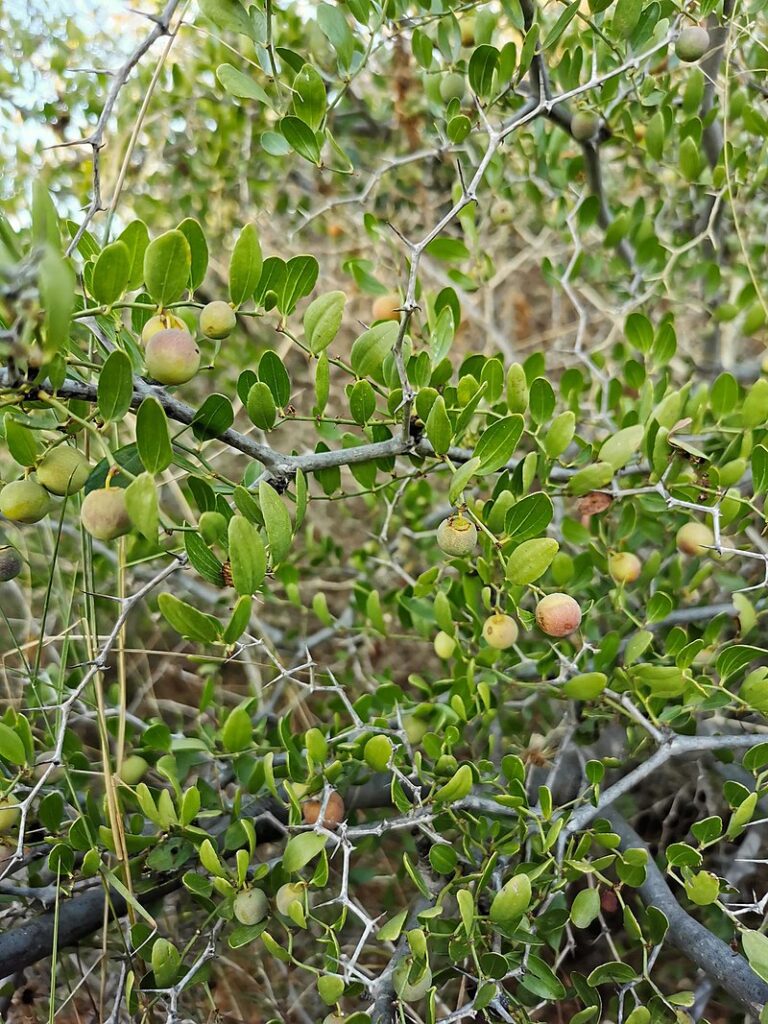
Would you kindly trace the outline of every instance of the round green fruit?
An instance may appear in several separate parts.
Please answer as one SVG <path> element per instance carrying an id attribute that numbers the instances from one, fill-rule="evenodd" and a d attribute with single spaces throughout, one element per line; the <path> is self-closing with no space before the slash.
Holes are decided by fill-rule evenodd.
<path id="1" fill-rule="evenodd" d="M 642 570 L 642 564 L 639 558 L 631 552 L 616 552 L 609 557 L 608 566 L 610 574 L 614 581 L 618 583 L 631 583 L 636 581 L 640 575 Z"/>
<path id="2" fill-rule="evenodd" d="M 14 796 L 9 794 L 0 798 L 0 835 L 9 833 L 16 825 L 19 819 L 21 811 L 18 807 L 19 800 Z"/>
<path id="3" fill-rule="evenodd" d="M 171 329 L 186 331 L 186 325 L 183 320 L 170 313 L 166 312 L 150 318 L 143 327 L 141 335 L 141 341 L 145 346 L 153 336 L 164 330 Z"/>
<path id="4" fill-rule="evenodd" d="M 452 656 L 456 647 L 456 640 L 451 635 L 444 631 L 439 631 L 434 638 L 433 645 L 435 653 L 439 658 L 446 660 Z"/>
<path id="5" fill-rule="evenodd" d="M 465 94 L 466 85 L 464 76 L 457 72 L 451 72 L 441 77 L 440 88 L 440 94 L 443 101 L 447 103 L 454 99 L 462 100 Z"/>
<path id="6" fill-rule="evenodd" d="M 84 499 L 81 508 L 81 522 L 84 528 L 93 538 L 103 541 L 113 540 L 130 532 L 132 525 L 127 509 L 124 489 L 118 488 L 102 488 L 91 491 Z"/>
<path id="7" fill-rule="evenodd" d="M 302 903 L 306 886 L 301 883 L 284 883 L 277 891 L 275 898 L 275 906 L 279 913 L 284 916 L 289 916 L 289 909 L 292 903 L 297 901 Z"/>
<path id="8" fill-rule="evenodd" d="M 71 495 L 82 489 L 91 471 L 91 465 L 85 455 L 77 449 L 68 445 L 61 445 L 48 451 L 37 466 L 36 474 L 38 480 L 48 492 L 60 496 Z"/>
<path id="9" fill-rule="evenodd" d="M 449 517 L 442 522 L 437 530 L 437 545 L 446 554 L 454 556 L 463 556 L 471 553 L 477 542 L 477 530 L 473 523 L 461 514 L 457 514 Z"/>
<path id="10" fill-rule="evenodd" d="M 366 743 L 364 748 L 363 755 L 367 765 L 374 771 L 381 772 L 385 771 L 389 765 L 394 748 L 391 739 L 383 734 L 379 734 L 371 737 Z"/>
<path id="11" fill-rule="evenodd" d="M 490 219 L 493 224 L 498 225 L 510 224 L 514 220 L 515 214 L 514 206 L 507 198 L 501 198 L 494 201 L 490 208 Z M 461 378 L 463 380 L 468 378 Z"/>
<path id="12" fill-rule="evenodd" d="M 180 385 L 192 379 L 200 368 L 200 352 L 194 339 L 188 331 L 177 329 L 167 329 L 154 334 L 150 339 L 145 350 L 145 363 L 148 375 L 153 379 L 164 385 Z"/>
<path id="13" fill-rule="evenodd" d="M 494 923 L 506 924 L 522 916 L 529 908 L 532 898 L 532 888 L 529 875 L 522 873 L 511 877 L 495 895 L 490 908 L 490 918 Z"/>
<path id="14" fill-rule="evenodd" d="M 570 596 L 562 593 L 553 593 L 543 598 L 537 605 L 535 615 L 538 626 L 548 636 L 560 638 L 570 635 L 578 628 L 581 622 L 581 609 L 577 602 Z"/>
<path id="15" fill-rule="evenodd" d="M 516 621 L 509 615 L 498 613 L 487 618 L 484 623 L 482 631 L 483 638 L 490 647 L 500 650 L 504 650 L 512 646 L 517 640 L 519 632 Z"/>
<path id="16" fill-rule="evenodd" d="M 261 889 L 250 889 L 241 892 L 236 896 L 233 905 L 234 916 L 239 923 L 248 926 L 256 925 L 268 915 L 268 904 L 267 897 Z"/>
<path id="17" fill-rule="evenodd" d="M 47 492 L 35 479 L 27 478 L 6 484 L 0 493 L 0 512 L 11 521 L 27 524 L 39 522 L 47 515 L 51 507 L 51 502 Z"/>
<path id="18" fill-rule="evenodd" d="M 148 768 L 148 763 L 145 758 L 137 754 L 132 754 L 124 759 L 118 773 L 120 779 L 128 785 L 133 786 L 137 785 L 145 775 Z"/>
<path id="19" fill-rule="evenodd" d="M 681 31 L 675 43 L 675 53 L 680 60 L 687 63 L 693 63 L 699 61 L 710 48 L 710 37 L 708 31 L 700 26 L 688 26 Z"/>
<path id="20" fill-rule="evenodd" d="M 699 556 L 707 553 L 714 544 L 714 535 L 711 529 L 703 523 L 692 522 L 684 524 L 676 533 L 676 544 L 679 551 L 684 554 L 692 556 Z"/>
<path id="21" fill-rule="evenodd" d="M 216 300 L 207 304 L 201 311 L 199 325 L 201 333 L 209 339 L 220 340 L 229 336 L 235 328 L 237 321 L 235 312 L 229 304 L 222 300 Z"/>
<path id="22" fill-rule="evenodd" d="M 0 582 L 8 582 L 18 577 L 22 570 L 23 566 L 23 562 L 17 550 L 11 546 L 5 546 L 0 549 Z"/>
<path id="23" fill-rule="evenodd" d="M 578 142 L 585 142 L 589 141 L 595 137 L 600 127 L 600 117 L 592 111 L 578 111 L 571 117 L 571 134 Z"/>

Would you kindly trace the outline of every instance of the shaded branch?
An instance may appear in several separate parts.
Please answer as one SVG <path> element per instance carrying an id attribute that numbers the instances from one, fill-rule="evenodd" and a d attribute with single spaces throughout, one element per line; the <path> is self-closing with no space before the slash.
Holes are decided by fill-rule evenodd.
<path id="1" fill-rule="evenodd" d="M 663 912 L 669 922 L 668 939 L 683 954 L 712 978 L 748 1012 L 757 1016 L 768 1001 L 768 984 L 755 973 L 744 958 L 692 917 L 680 906 L 662 874 L 649 853 L 646 869 L 646 879 L 637 891 L 646 906 L 653 906 Z M 620 849 L 638 848 L 648 850 L 648 846 L 620 814 L 612 810 L 607 816 L 612 828 L 621 838 Z"/>

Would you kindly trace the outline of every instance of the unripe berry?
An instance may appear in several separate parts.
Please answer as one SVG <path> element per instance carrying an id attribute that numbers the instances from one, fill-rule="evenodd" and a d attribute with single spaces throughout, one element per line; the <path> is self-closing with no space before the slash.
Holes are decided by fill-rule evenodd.
<path id="1" fill-rule="evenodd" d="M 688 26 L 681 31 L 675 43 L 675 53 L 680 60 L 687 63 L 697 62 L 701 59 L 710 47 L 710 37 L 708 31 L 700 26 Z"/>
<path id="2" fill-rule="evenodd" d="M 6 834 L 14 828 L 18 821 L 21 813 L 18 807 L 19 800 L 11 794 L 7 794 L 0 798 L 0 834 Z"/>
<path id="3" fill-rule="evenodd" d="M 477 530 L 472 521 L 460 514 L 451 516 L 442 522 L 437 530 L 437 545 L 446 554 L 456 556 L 463 556 L 469 554 L 474 548 L 477 542 Z"/>
<path id="4" fill-rule="evenodd" d="M 642 570 L 642 565 L 640 559 L 634 554 L 630 552 L 616 552 L 609 556 L 608 564 L 609 572 L 616 583 L 632 583 L 636 581 L 640 575 Z"/>
<path id="5" fill-rule="evenodd" d="M 130 532 L 132 525 L 127 509 L 124 489 L 118 488 L 103 488 L 91 491 L 84 499 L 81 508 L 81 522 L 84 528 L 93 538 L 103 541 L 112 540 Z"/>
<path id="6" fill-rule="evenodd" d="M 144 776 L 148 768 L 148 763 L 145 758 L 137 754 L 132 754 L 125 758 L 122 763 L 118 774 L 119 778 L 129 786 L 134 786 L 138 784 Z"/>
<path id="7" fill-rule="evenodd" d="M 499 613 L 490 616 L 485 621 L 482 631 L 483 638 L 490 647 L 501 650 L 511 647 L 517 640 L 519 631 L 516 621 L 509 615 Z"/>
<path id="8" fill-rule="evenodd" d="M 235 328 L 237 322 L 235 313 L 231 306 L 222 300 L 216 300 L 207 304 L 200 313 L 199 325 L 201 333 L 211 339 L 220 340 L 229 336 Z"/>
<path id="9" fill-rule="evenodd" d="M 0 582 L 6 582 L 15 579 L 21 573 L 23 566 L 23 562 L 17 550 L 10 546 L 6 546 L 0 549 Z"/>
<path id="10" fill-rule="evenodd" d="M 571 132 L 574 138 L 580 142 L 585 142 L 591 140 L 597 133 L 600 127 L 600 117 L 593 112 L 581 110 L 574 113 L 571 119 Z"/>
<path id="11" fill-rule="evenodd" d="M 559 593 L 553 593 L 543 598 L 537 605 L 535 615 L 538 626 L 546 634 L 553 637 L 565 637 L 572 633 L 579 627 L 581 620 L 581 610 L 577 602 L 567 594 Z"/>
<path id="12" fill-rule="evenodd" d="M 334 790 L 329 797 L 321 824 L 330 829 L 334 829 L 345 817 L 345 807 L 343 798 Z M 301 806 L 305 824 L 313 825 L 318 822 L 323 799 L 314 798 L 304 802 Z"/>
<path id="13" fill-rule="evenodd" d="M 444 631 L 439 631 L 436 635 L 434 639 L 433 645 L 435 653 L 440 659 L 447 659 L 452 656 L 456 647 L 456 640 L 449 634 Z"/>
<path id="14" fill-rule="evenodd" d="M 373 321 L 378 321 L 387 320 L 398 321 L 400 318 L 399 306 L 401 305 L 400 296 L 394 293 L 380 296 L 375 299 L 372 305 L 372 317 Z"/>
<path id="15" fill-rule="evenodd" d="M 250 889 L 241 892 L 236 896 L 233 905 L 234 916 L 239 923 L 248 926 L 257 924 L 267 916 L 268 910 L 268 904 L 267 897 L 261 889 Z"/>
<path id="16" fill-rule="evenodd" d="M 442 77 L 440 83 L 440 95 L 443 101 L 447 103 L 454 99 L 463 99 L 465 93 L 466 85 L 464 76 L 457 72 L 451 72 Z"/>
<path id="17" fill-rule="evenodd" d="M 290 905 L 295 901 L 302 902 L 305 889 L 305 886 L 301 883 L 284 883 L 278 890 L 275 896 L 275 905 L 278 912 L 284 916 L 288 916 Z"/>
<path id="18" fill-rule="evenodd" d="M 490 208 L 490 218 L 492 223 L 496 225 L 508 224 L 514 220 L 515 212 L 514 206 L 508 199 L 502 198 L 494 201 Z"/>
<path id="19" fill-rule="evenodd" d="M 150 338 L 145 351 L 145 363 L 148 375 L 159 383 L 167 385 L 179 385 L 187 382 L 194 377 L 200 367 L 200 352 L 191 334 L 187 330 L 169 329 L 158 332 Z"/>
<path id="20" fill-rule="evenodd" d="M 7 483 L 0 493 L 0 512 L 10 520 L 26 524 L 36 523 L 47 515 L 51 507 L 51 502 L 47 492 L 36 480 L 28 478 Z"/>
<path id="21" fill-rule="evenodd" d="M 714 543 L 714 535 L 711 529 L 703 523 L 689 522 L 684 525 L 677 531 L 676 542 L 678 550 L 684 554 L 694 556 L 706 554 L 708 550 Z"/>
<path id="22" fill-rule="evenodd" d="M 369 738 L 365 745 L 363 752 L 364 759 L 366 763 L 373 771 L 382 772 L 386 770 L 390 762 L 394 747 L 391 739 L 383 734 L 379 734 Z"/>
<path id="23" fill-rule="evenodd" d="M 56 495 L 71 495 L 82 489 L 91 471 L 91 464 L 82 452 L 68 445 L 61 445 L 48 451 L 37 466 L 36 477 L 46 490 Z"/>
<path id="24" fill-rule="evenodd" d="M 183 320 L 168 312 L 161 313 L 163 314 L 153 316 L 147 321 L 142 330 L 141 337 L 141 341 L 145 346 L 153 336 L 162 331 L 168 329 L 187 331 L 187 327 Z"/>
<path id="25" fill-rule="evenodd" d="M 429 725 L 427 721 L 412 714 L 403 715 L 403 729 L 410 744 L 417 745 L 429 730 Z"/>

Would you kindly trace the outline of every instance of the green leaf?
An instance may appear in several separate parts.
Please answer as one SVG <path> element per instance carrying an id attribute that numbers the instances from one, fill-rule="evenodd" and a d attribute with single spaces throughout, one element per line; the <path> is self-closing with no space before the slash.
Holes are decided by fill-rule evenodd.
<path id="1" fill-rule="evenodd" d="M 507 561 L 506 572 L 506 579 L 516 585 L 529 585 L 541 577 L 551 564 L 559 549 L 559 543 L 553 538 L 535 538 L 523 542 L 512 552 Z"/>
<path id="2" fill-rule="evenodd" d="M 122 349 L 116 349 L 107 356 L 98 378 L 97 393 L 97 401 L 99 412 L 105 422 L 118 422 L 122 420 L 130 408 L 133 396 L 133 367 L 129 356 Z"/>
<path id="3" fill-rule="evenodd" d="M 221 586 L 223 581 L 223 565 L 210 549 L 203 538 L 197 533 L 186 531 L 184 535 L 185 549 L 191 565 L 200 574 L 203 579 L 216 586 Z M 219 514 L 211 512 L 206 514 L 211 516 Z"/>
<path id="4" fill-rule="evenodd" d="M 268 385 L 262 381 L 257 381 L 249 390 L 246 406 L 248 415 L 251 420 L 260 430 L 270 431 L 276 422 L 276 407 L 272 393 Z"/>
<path id="5" fill-rule="evenodd" d="M 297 153 L 312 163 L 319 166 L 320 162 L 320 147 L 317 137 L 310 127 L 299 118 L 293 115 L 289 115 L 282 118 L 279 123 L 279 128 L 284 138 Z"/>
<path id="6" fill-rule="evenodd" d="M 326 107 L 326 92 L 323 80 L 318 71 L 310 64 L 305 64 L 296 76 L 293 83 L 293 108 L 294 114 L 309 126 L 313 131 L 317 131 L 323 123 Z"/>
<path id="7" fill-rule="evenodd" d="M 189 287 L 191 291 L 197 289 L 204 281 L 208 265 L 208 247 L 204 232 L 198 221 L 192 218 L 187 218 L 178 225 L 178 229 L 186 238 L 190 248 L 191 260 Z"/>
<path id="8" fill-rule="evenodd" d="M 90 286 L 91 293 L 97 302 L 106 305 L 111 305 L 121 297 L 128 286 L 131 268 L 131 255 L 127 247 L 123 242 L 118 240 L 106 246 L 101 252 L 93 268 Z"/>
<path id="9" fill-rule="evenodd" d="M 756 496 L 768 491 L 768 448 L 760 444 L 753 449 L 751 456 L 751 466 L 753 477 L 753 484 L 754 492 Z"/>
<path id="10" fill-rule="evenodd" d="M 289 404 L 291 393 L 291 384 L 289 376 L 284 364 L 276 352 L 270 350 L 264 353 L 259 363 L 257 370 L 258 379 L 267 384 L 278 407 L 284 408 Z"/>
<path id="11" fill-rule="evenodd" d="M 226 627 L 222 639 L 227 644 L 233 644 L 239 639 L 248 627 L 250 620 L 252 609 L 252 599 L 248 596 L 241 596 L 236 604 L 229 622 Z"/>
<path id="12" fill-rule="evenodd" d="M 166 415 L 158 400 L 151 396 L 144 399 L 139 408 L 136 419 L 136 441 L 140 458 L 146 470 L 152 474 L 162 472 L 171 462 L 173 457 Z"/>
<path id="13" fill-rule="evenodd" d="M 129 272 L 127 290 L 133 290 L 139 287 L 144 279 L 143 265 L 144 257 L 149 241 L 149 234 L 146 224 L 140 219 L 129 223 L 118 237 L 117 241 L 121 242 L 126 246 L 129 256 Z"/>
<path id="14" fill-rule="evenodd" d="M 350 357 L 351 366 L 356 375 L 361 378 L 375 374 L 380 368 L 386 356 L 392 351 L 398 335 L 399 325 L 394 321 L 382 322 L 367 330 L 357 338 L 352 347 Z"/>
<path id="15" fill-rule="evenodd" d="M 469 83 L 474 92 L 481 97 L 489 95 L 492 89 L 494 73 L 499 62 L 499 51 L 493 46 L 484 44 L 477 47 L 470 58 L 468 70 Z"/>
<path id="16" fill-rule="evenodd" d="M 36 432 L 25 427 L 14 417 L 9 412 L 4 416 L 5 438 L 10 455 L 19 465 L 31 467 L 37 460 L 39 449 L 36 439 Z"/>
<path id="17" fill-rule="evenodd" d="M 229 265 L 229 289 L 231 301 L 235 306 L 239 306 L 254 295 L 261 276 L 263 263 L 262 254 L 257 231 L 253 224 L 247 224 L 242 230 L 235 244 Z"/>
<path id="18" fill-rule="evenodd" d="M 282 868 L 286 873 L 291 874 L 299 871 L 318 855 L 324 848 L 326 844 L 326 837 L 313 832 L 305 832 L 292 837 L 286 845 L 282 860 Z"/>
<path id="19" fill-rule="evenodd" d="M 425 431 L 428 439 L 437 455 L 442 455 L 447 453 L 450 447 L 453 433 L 452 425 L 447 413 L 443 397 L 439 395 L 432 404 L 425 426 Z"/>
<path id="20" fill-rule="evenodd" d="M 457 504 L 464 489 L 470 480 L 475 474 L 482 461 L 476 456 L 462 465 L 454 474 L 450 485 L 448 499 L 453 506 Z"/>
<path id="21" fill-rule="evenodd" d="M 551 500 L 548 495 L 541 491 L 524 497 L 510 508 L 506 515 L 504 532 L 510 538 L 519 542 L 541 533 L 551 523 L 554 513 L 554 508 Z"/>
<path id="22" fill-rule="evenodd" d="M 600 448 L 599 461 L 610 464 L 615 472 L 627 464 L 635 453 L 640 450 L 645 431 L 643 425 L 639 424 L 620 430 L 605 441 Z"/>
<path id="23" fill-rule="evenodd" d="M 164 306 L 181 298 L 188 285 L 191 266 L 191 256 L 189 244 L 181 231 L 175 229 L 165 233 L 149 243 L 144 255 L 144 280 L 148 293 L 159 305 Z"/>
<path id="24" fill-rule="evenodd" d="M 243 34 L 255 40 L 256 37 L 253 24 L 239 0 L 199 0 L 200 10 L 216 27 L 225 31 Z"/>
<path id="25" fill-rule="evenodd" d="M 68 346 L 72 313 L 74 309 L 75 293 L 75 274 L 70 262 L 49 249 L 45 254 L 39 264 L 39 280 L 40 296 L 45 313 L 45 353 L 50 354 L 64 349 Z"/>
<path id="26" fill-rule="evenodd" d="M 200 612 L 191 605 L 168 593 L 159 594 L 158 606 L 163 616 L 173 628 L 183 636 L 200 642 L 209 643 L 216 642 L 220 637 L 220 624 L 213 617 Z"/>
<path id="27" fill-rule="evenodd" d="M 290 550 L 292 539 L 292 528 L 289 514 L 282 500 L 276 491 L 263 479 L 259 484 L 259 502 L 263 516 L 269 544 L 271 562 L 273 566 L 282 561 Z"/>
<path id="28" fill-rule="evenodd" d="M 736 644 L 725 648 L 719 653 L 716 662 L 716 668 L 723 684 L 732 676 L 744 668 L 753 661 L 766 655 L 768 651 L 758 647 Z"/>
<path id="29" fill-rule="evenodd" d="M 714 382 L 711 389 L 710 400 L 713 413 L 719 419 L 728 414 L 737 410 L 739 398 L 739 386 L 732 374 L 725 372 L 720 374 Z"/>
<path id="30" fill-rule="evenodd" d="M 57 211 L 47 187 L 40 179 L 36 179 L 32 186 L 31 220 L 32 224 L 32 238 L 36 244 L 50 246 L 54 250 L 58 250 L 61 244 L 61 238 Z"/>
<path id="31" fill-rule="evenodd" d="M 18 765 L 24 765 L 27 759 L 25 747 L 23 741 L 18 732 L 13 729 L 4 723 L 0 723 L 0 756 L 11 764 Z"/>
<path id="32" fill-rule="evenodd" d="M 208 396 L 201 407 L 197 411 L 191 423 L 193 434 L 197 440 L 206 440 L 218 437 L 231 427 L 234 421 L 234 414 L 230 400 L 224 395 L 215 393 Z"/>
<path id="33" fill-rule="evenodd" d="M 611 961 L 600 966 L 591 972 L 587 979 L 587 983 L 592 987 L 597 987 L 604 984 L 612 982 L 616 982 L 624 984 L 633 981 L 637 976 L 635 970 L 629 965 L 619 961 Z"/>
<path id="34" fill-rule="evenodd" d="M 643 0 L 618 0 L 612 17 L 611 28 L 612 32 L 620 38 L 626 39 L 631 36 L 638 24 L 643 7 Z"/>
<path id="35" fill-rule="evenodd" d="M 523 417 L 518 414 L 513 414 L 496 422 L 483 433 L 477 443 L 474 453 L 475 457 L 480 459 L 477 475 L 482 476 L 497 472 L 508 463 L 515 451 L 523 431 L 524 424 Z"/>
<path id="36" fill-rule="evenodd" d="M 126 507 L 129 515 L 137 531 L 148 540 L 156 540 L 159 520 L 158 511 L 157 489 L 152 477 L 147 473 L 143 473 L 134 479 L 125 490 Z"/>
<path id="37" fill-rule="evenodd" d="M 290 259 L 286 266 L 286 277 L 283 288 L 278 301 L 278 308 L 282 314 L 288 315 L 293 312 L 299 299 L 311 293 L 316 283 L 319 271 L 318 259 L 311 255 L 299 255 Z"/>
<path id="38" fill-rule="evenodd" d="M 268 95 L 260 85 L 249 75 L 237 69 L 228 63 L 223 63 L 216 69 L 216 76 L 223 89 L 229 94 L 237 98 L 249 99 L 262 103 L 268 107 L 272 106 Z"/>
<path id="39" fill-rule="evenodd" d="M 570 918 L 575 927 L 582 929 L 589 927 L 600 914 L 600 898 L 599 891 L 595 888 L 587 888 L 580 891 L 576 896 L 572 904 L 570 912 Z"/>
<path id="40" fill-rule="evenodd" d="M 542 49 L 546 50 L 555 45 L 558 41 L 577 14 L 580 4 L 580 0 L 572 0 L 561 13 L 542 44 Z"/>
<path id="41" fill-rule="evenodd" d="M 741 937 L 744 952 L 751 967 L 763 980 L 768 981 L 768 937 L 760 932 L 751 929 L 742 931 Z"/>
<path id="42" fill-rule="evenodd" d="M 346 299 L 345 293 L 341 291 L 332 291 L 319 296 L 310 303 L 304 314 L 303 323 L 305 336 L 311 352 L 317 356 L 329 346 L 336 336 L 341 326 Z"/>
<path id="43" fill-rule="evenodd" d="M 221 731 L 222 745 L 227 752 L 235 752 L 243 750 L 252 743 L 253 726 L 249 715 L 244 707 L 236 707 L 227 717 Z"/>
<path id="44" fill-rule="evenodd" d="M 265 577 L 267 563 L 265 546 L 257 527 L 242 516 L 236 515 L 229 521 L 228 532 L 228 546 L 233 585 L 237 593 L 243 596 L 250 596 L 258 590 Z"/>

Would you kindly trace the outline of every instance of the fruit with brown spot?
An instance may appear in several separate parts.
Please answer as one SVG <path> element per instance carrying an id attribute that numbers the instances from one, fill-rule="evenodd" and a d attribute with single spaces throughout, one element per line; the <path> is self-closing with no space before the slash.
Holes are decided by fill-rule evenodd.
<path id="1" fill-rule="evenodd" d="M 345 803 L 338 792 L 332 790 L 328 799 L 321 824 L 330 829 L 335 829 L 345 818 Z M 312 798 L 302 803 L 302 811 L 305 823 L 312 826 L 318 822 L 322 805 L 322 798 Z"/>
<path id="2" fill-rule="evenodd" d="M 576 601 L 568 595 L 563 593 L 552 593 L 540 600 L 536 607 L 535 615 L 538 626 L 548 636 L 560 638 L 567 636 L 574 632 L 580 625 L 582 616 L 580 607 Z"/>

